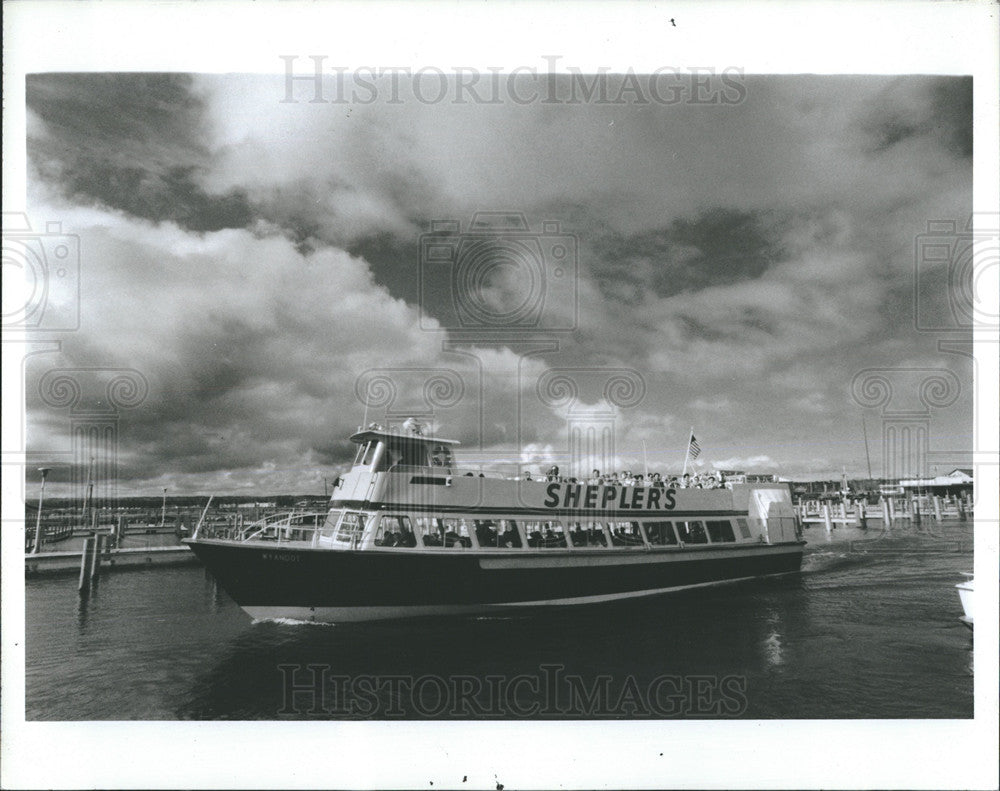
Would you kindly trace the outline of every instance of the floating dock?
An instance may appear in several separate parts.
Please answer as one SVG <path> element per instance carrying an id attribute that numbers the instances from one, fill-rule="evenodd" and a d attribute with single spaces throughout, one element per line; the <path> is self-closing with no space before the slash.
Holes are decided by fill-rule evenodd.
<path id="1" fill-rule="evenodd" d="M 199 562 L 187 546 L 157 546 L 94 550 L 89 538 L 83 549 L 78 551 L 51 551 L 25 555 L 25 577 L 29 578 L 46 575 L 72 575 L 80 572 L 82 566 L 89 565 L 87 576 L 91 577 L 105 569 L 130 569 L 172 565 L 195 565 Z M 85 558 L 89 554 L 93 556 L 89 564 L 85 564 Z"/>

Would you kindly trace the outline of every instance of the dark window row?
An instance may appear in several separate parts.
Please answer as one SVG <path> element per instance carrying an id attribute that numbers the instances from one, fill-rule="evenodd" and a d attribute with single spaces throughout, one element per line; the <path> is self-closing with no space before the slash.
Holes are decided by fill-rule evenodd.
<path id="1" fill-rule="evenodd" d="M 737 542 L 734 523 L 743 541 L 752 537 L 746 518 L 709 520 L 661 520 L 640 522 L 633 520 L 603 520 L 571 521 L 565 524 L 560 520 L 475 519 L 460 517 L 410 517 L 406 515 L 386 515 L 381 517 L 374 539 L 375 547 L 422 547 L 503 549 L 516 548 L 584 548 L 666 546 L 731 543 Z"/>

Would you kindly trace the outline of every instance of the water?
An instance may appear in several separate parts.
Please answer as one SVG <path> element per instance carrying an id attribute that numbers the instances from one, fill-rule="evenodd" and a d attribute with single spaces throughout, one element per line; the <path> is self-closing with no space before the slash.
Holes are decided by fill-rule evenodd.
<path id="1" fill-rule="evenodd" d="M 327 626 L 252 622 L 199 566 L 106 573 L 89 598 L 78 598 L 75 577 L 43 578 L 26 582 L 26 716 L 28 720 L 423 718 L 724 717 L 765 718 L 971 718 L 973 714 L 972 635 L 958 620 L 962 612 L 954 586 L 972 566 L 972 525 L 954 522 L 929 531 L 905 526 L 889 534 L 839 527 L 828 542 L 822 527 L 810 527 L 802 574 L 610 604 L 506 616 Z"/>

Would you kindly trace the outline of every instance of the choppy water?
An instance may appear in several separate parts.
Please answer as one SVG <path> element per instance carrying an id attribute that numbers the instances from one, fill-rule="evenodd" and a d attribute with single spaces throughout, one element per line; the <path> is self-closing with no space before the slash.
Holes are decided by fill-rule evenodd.
<path id="1" fill-rule="evenodd" d="M 29 720 L 154 719 L 468 718 L 679 717 L 812 718 L 961 718 L 973 716 L 972 634 L 958 621 L 962 611 L 954 586 L 972 566 L 972 526 L 955 522 L 929 532 L 904 526 L 888 534 L 838 528 L 829 542 L 822 528 L 811 527 L 803 573 L 770 580 L 693 590 L 632 601 L 493 618 L 456 618 L 328 626 L 252 623 L 201 567 L 106 573 L 88 599 L 78 598 L 74 577 L 39 579 L 26 582 L 26 715 Z"/>

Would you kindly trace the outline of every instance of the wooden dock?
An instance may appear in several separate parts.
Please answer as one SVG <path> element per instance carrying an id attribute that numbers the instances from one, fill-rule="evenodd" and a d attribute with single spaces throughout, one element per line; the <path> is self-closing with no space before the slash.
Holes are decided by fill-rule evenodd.
<path id="1" fill-rule="evenodd" d="M 82 566 L 86 567 L 81 575 L 89 580 L 103 570 L 144 568 L 172 565 L 194 565 L 199 562 L 186 545 L 166 546 L 131 547 L 115 549 L 96 548 L 96 539 L 87 538 L 82 550 L 40 552 L 25 555 L 25 577 L 29 578 L 46 575 L 71 575 L 80 572 Z"/>
<path id="2" fill-rule="evenodd" d="M 969 497 L 911 496 L 883 496 L 873 505 L 863 499 L 842 498 L 837 501 L 803 500 L 796 505 L 800 521 L 805 525 L 822 524 L 828 532 L 840 525 L 866 528 L 873 522 L 889 526 L 896 521 L 907 521 L 918 525 L 924 520 L 942 521 L 946 519 L 964 521 L 974 517 L 973 502 Z"/>

